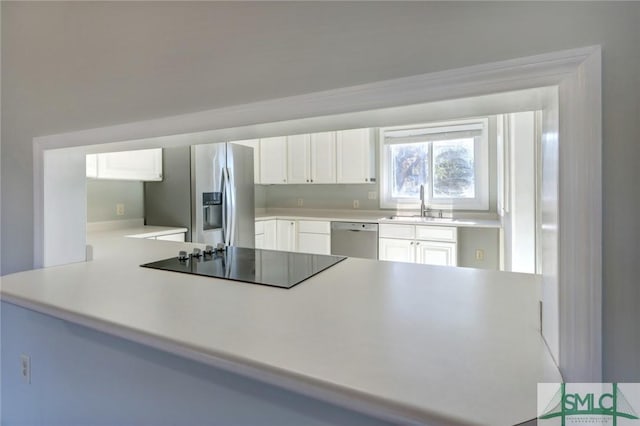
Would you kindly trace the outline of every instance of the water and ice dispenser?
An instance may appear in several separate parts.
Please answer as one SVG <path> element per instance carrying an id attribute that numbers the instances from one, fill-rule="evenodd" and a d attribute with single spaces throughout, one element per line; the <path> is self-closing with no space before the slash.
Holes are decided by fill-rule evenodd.
<path id="1" fill-rule="evenodd" d="M 202 192 L 203 224 L 203 230 L 211 230 L 219 228 L 222 228 L 222 192 Z"/>

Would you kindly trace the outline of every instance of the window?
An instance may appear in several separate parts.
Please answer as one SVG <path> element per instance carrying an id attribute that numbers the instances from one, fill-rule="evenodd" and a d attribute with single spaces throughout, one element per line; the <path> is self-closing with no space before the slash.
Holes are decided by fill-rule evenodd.
<path id="1" fill-rule="evenodd" d="M 420 208 L 420 186 L 425 186 L 425 203 L 433 208 L 467 210 L 488 210 L 488 119 L 477 119 L 457 122 L 386 128 L 381 128 L 381 207 L 392 208 Z"/>

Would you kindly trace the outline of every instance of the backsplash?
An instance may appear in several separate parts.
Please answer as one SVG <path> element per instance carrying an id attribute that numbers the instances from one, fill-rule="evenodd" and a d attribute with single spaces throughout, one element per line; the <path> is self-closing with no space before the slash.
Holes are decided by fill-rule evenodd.
<path id="1" fill-rule="evenodd" d="M 256 208 L 263 207 L 258 205 L 259 193 L 264 191 L 264 208 L 299 208 L 298 200 L 302 198 L 303 208 L 334 209 L 353 209 L 354 200 L 358 200 L 360 210 L 374 210 L 379 209 L 378 190 L 378 184 L 318 184 L 308 185 L 304 184 L 296 185 L 291 183 L 286 185 L 256 185 Z M 376 199 L 369 200 L 369 192 L 375 192 Z"/>

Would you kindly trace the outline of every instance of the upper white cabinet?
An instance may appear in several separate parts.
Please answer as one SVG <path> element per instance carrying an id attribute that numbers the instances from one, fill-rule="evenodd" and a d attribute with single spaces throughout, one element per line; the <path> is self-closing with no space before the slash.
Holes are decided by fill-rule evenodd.
<path id="1" fill-rule="evenodd" d="M 287 183 L 294 184 L 321 183 L 336 183 L 336 161 L 335 146 L 336 132 L 325 132 L 323 133 L 295 135 L 287 137 L 287 147 L 288 151 L 287 164 L 288 179 Z"/>
<path id="2" fill-rule="evenodd" d="M 260 139 L 260 166 L 260 183 L 265 184 L 282 184 L 287 183 L 287 136 L 273 137 Z"/>
<path id="3" fill-rule="evenodd" d="M 375 142 L 370 128 L 337 131 L 336 147 L 337 183 L 373 183 L 376 181 L 375 176 Z"/>
<path id="4" fill-rule="evenodd" d="M 249 140 L 244 140 L 230 141 L 233 143 L 253 148 L 254 152 L 254 180 L 255 184 L 260 183 L 260 139 L 247 139 Z"/>
<path id="5" fill-rule="evenodd" d="M 311 177 L 311 172 L 310 168 L 311 162 L 311 138 L 309 134 L 303 134 L 299 135 L 287 136 L 287 176 L 289 184 L 310 183 Z"/>
<path id="6" fill-rule="evenodd" d="M 87 155 L 87 177 L 102 179 L 147 181 L 162 181 L 162 148 L 152 149 Z"/>
<path id="7" fill-rule="evenodd" d="M 310 155 L 311 173 L 311 183 L 336 183 L 336 132 L 324 132 L 311 135 L 310 139 L 311 157 Z"/>

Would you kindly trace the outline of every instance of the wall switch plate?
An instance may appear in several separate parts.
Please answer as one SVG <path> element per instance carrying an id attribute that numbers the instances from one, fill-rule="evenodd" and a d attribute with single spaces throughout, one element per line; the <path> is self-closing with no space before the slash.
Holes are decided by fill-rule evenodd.
<path id="1" fill-rule="evenodd" d="M 477 249 L 475 252 L 475 259 L 479 261 L 483 261 L 484 259 L 484 250 L 480 249 Z"/>
<path id="2" fill-rule="evenodd" d="M 359 207 L 359 200 L 353 200 L 353 207 L 354 209 L 358 209 Z"/>
<path id="3" fill-rule="evenodd" d="M 116 204 L 116 212 L 117 216 L 123 216 L 125 213 L 125 205 L 121 203 L 117 203 L 119 204 Z"/>
<path id="4" fill-rule="evenodd" d="M 369 200 L 373 200 L 377 199 L 377 192 L 373 191 L 369 191 L 368 194 L 368 198 Z"/>
<path id="5" fill-rule="evenodd" d="M 26 384 L 30 384 L 31 382 L 31 374 L 30 357 L 27 355 L 21 355 L 20 359 L 21 363 L 21 375 L 24 383 Z"/>
<path id="6" fill-rule="evenodd" d="M 303 207 L 304 203 L 304 202 L 303 198 L 298 198 L 297 201 L 297 206 L 299 207 Z"/>

